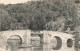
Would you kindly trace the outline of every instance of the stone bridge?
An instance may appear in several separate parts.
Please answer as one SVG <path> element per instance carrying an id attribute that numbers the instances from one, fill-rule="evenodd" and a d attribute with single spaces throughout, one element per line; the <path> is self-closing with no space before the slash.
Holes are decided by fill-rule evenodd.
<path id="1" fill-rule="evenodd" d="M 49 43 L 50 44 L 50 48 L 52 48 L 52 50 L 50 51 L 65 51 L 63 50 L 70 51 L 74 51 L 75 50 L 74 45 L 74 37 L 73 39 L 74 35 L 69 34 L 60 32 L 48 31 L 44 31 L 42 32 L 44 35 L 44 43 Z M 49 50 L 50 50 L 50 49 L 49 48 Z"/>
<path id="2" fill-rule="evenodd" d="M 74 38 L 73 38 L 74 36 L 70 34 L 67 34 L 68 33 L 54 32 L 54 31 L 47 31 L 47 30 L 44 30 L 37 33 L 34 32 L 32 33 L 32 31 L 29 30 L 14 30 L 14 31 L 2 31 L 2 32 L 0 32 L 1 35 L 2 35 L 3 38 L 5 39 L 4 41 L 6 42 L 6 47 L 8 44 L 7 43 L 7 41 L 13 39 L 17 38 L 19 40 L 20 37 L 22 44 L 26 43 L 26 44 L 30 44 L 31 43 L 31 33 L 32 35 L 34 34 L 34 35 L 39 35 L 39 36 L 42 38 L 41 40 L 43 40 L 43 44 L 49 44 L 50 46 L 48 48 L 51 48 L 51 51 L 57 51 L 58 49 L 59 51 L 64 51 L 64 48 L 66 51 L 74 51 Z M 40 35 L 42 35 L 40 36 Z M 43 36 L 41 37 L 41 36 Z M 43 37 L 43 38 L 42 37 Z M 49 50 L 50 50 L 50 49 Z"/>
<path id="3" fill-rule="evenodd" d="M 18 40 L 20 37 L 21 43 L 25 43 L 29 44 L 30 42 L 30 34 L 31 34 L 30 30 L 16 30 L 12 31 L 4 31 L 0 32 L 2 39 L 4 39 L 4 40 L 6 44 L 5 49 L 8 44 L 8 40 L 11 39 L 16 39 L 17 38 Z M 14 40 L 12 40 L 12 41 L 13 41 Z M 3 42 L 2 41 L 2 43 L 3 43 Z M 18 37 L 19 37 L 19 38 L 18 38 Z"/>

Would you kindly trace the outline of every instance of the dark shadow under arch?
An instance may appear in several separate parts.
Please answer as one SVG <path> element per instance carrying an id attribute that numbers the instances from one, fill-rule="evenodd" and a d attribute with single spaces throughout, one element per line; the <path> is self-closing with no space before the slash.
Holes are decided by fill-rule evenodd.
<path id="1" fill-rule="evenodd" d="M 68 39 L 67 42 L 67 47 L 71 48 L 73 45 L 73 40 L 72 39 Z"/>
<path id="2" fill-rule="evenodd" d="M 57 42 L 56 47 L 52 47 L 53 50 L 59 50 L 62 46 L 62 39 L 58 36 L 53 36 L 55 37 Z M 53 41 L 54 41 L 54 40 L 53 39 Z"/>

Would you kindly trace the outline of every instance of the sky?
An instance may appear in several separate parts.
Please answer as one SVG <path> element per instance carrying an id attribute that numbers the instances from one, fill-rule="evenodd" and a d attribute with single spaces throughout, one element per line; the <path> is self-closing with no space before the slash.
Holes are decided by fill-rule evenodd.
<path id="1" fill-rule="evenodd" d="M 23 3 L 31 0 L 0 0 L 0 3 L 8 4 L 12 4 L 21 3 Z"/>

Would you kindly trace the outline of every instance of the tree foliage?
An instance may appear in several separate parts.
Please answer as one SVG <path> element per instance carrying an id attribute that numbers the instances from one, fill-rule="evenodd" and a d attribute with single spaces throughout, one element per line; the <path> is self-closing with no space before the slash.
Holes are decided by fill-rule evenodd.
<path id="1" fill-rule="evenodd" d="M 65 30 L 66 26 L 66 24 L 70 22 L 72 19 L 72 24 L 71 22 L 68 26 L 67 24 L 67 27 L 72 27 L 74 25 L 75 27 L 76 22 L 75 24 L 76 20 L 75 21 L 76 17 L 76 9 L 74 5 L 73 4 L 75 3 L 64 0 L 46 0 L 42 1 L 38 1 L 34 2 L 35 1 L 30 1 L 26 3 L 16 4 L 10 4 L 3 7 L 2 8 L 6 11 L 1 11 L 4 13 L 0 15 L 2 19 L 4 17 L 5 17 L 4 20 L 1 20 L 4 22 L 4 26 L 3 27 L 3 23 L 0 22 L 2 25 L 1 30 L 6 30 L 13 29 L 11 30 L 20 29 L 24 29 L 39 30 L 43 30 L 47 29 L 48 30 L 61 31 Z"/>

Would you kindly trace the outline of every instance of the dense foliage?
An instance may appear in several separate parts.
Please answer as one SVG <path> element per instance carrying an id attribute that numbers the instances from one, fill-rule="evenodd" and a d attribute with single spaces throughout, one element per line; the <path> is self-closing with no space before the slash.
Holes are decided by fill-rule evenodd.
<path id="1" fill-rule="evenodd" d="M 49 0 L 49 1 L 47 0 L 45 1 L 39 1 L 33 2 L 35 1 L 30 1 L 26 3 L 14 4 L 7 4 L 9 5 L 0 4 L 0 20 L 1 18 L 0 22 L 0 26 L 1 30 L 0 28 L 1 31 L 8 30 L 13 30 L 20 29 L 18 30 L 23 29 L 21 30 L 25 29 L 38 30 L 43 30 L 48 29 L 46 30 L 61 31 L 66 31 L 69 26 L 70 28 L 70 30 L 74 30 L 75 27 L 77 23 L 75 22 L 77 21 L 76 17 L 77 19 L 76 14 L 76 9 L 74 5 L 73 5 L 74 3 L 73 2 L 69 2 L 64 0 L 57 0 L 59 1 L 55 0 Z"/>

